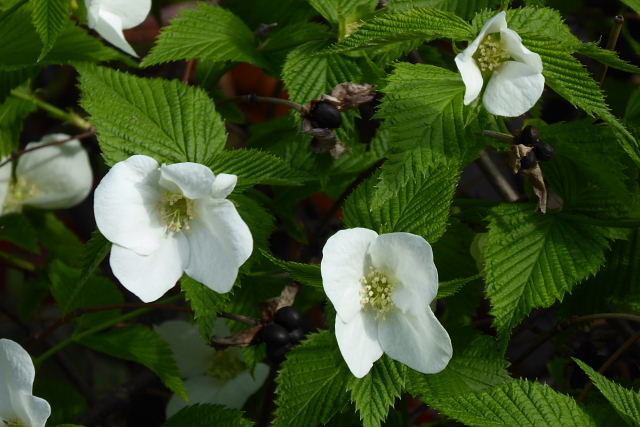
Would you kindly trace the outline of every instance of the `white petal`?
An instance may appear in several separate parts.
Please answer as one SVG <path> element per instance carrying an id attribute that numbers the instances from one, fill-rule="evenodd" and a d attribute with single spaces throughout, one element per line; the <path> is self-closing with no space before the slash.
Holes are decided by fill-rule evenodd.
<path id="1" fill-rule="evenodd" d="M 541 95 L 544 88 L 544 76 L 531 66 L 519 62 L 509 61 L 496 69 L 487 85 L 483 98 L 483 103 L 485 107 L 490 113 L 502 116 L 513 117 L 523 114 L 531 108 L 537 102 Z"/>
<path id="2" fill-rule="evenodd" d="M 181 320 L 168 320 L 159 325 L 154 326 L 154 330 L 168 343 L 172 351 L 180 372 L 183 377 L 189 377 L 200 374 L 207 371 L 209 364 L 209 359 L 216 350 L 206 344 L 200 335 L 197 327 L 189 322 Z"/>
<path id="3" fill-rule="evenodd" d="M 222 293 L 228 292 L 233 285 L 237 276 L 239 267 L 249 258 L 253 249 L 253 240 L 250 230 L 238 213 L 233 203 L 227 200 L 208 198 L 195 201 L 195 217 L 190 224 L 190 230 L 183 231 L 189 242 L 191 253 L 188 265 L 185 270 L 187 274 L 217 292 Z"/>
<path id="4" fill-rule="evenodd" d="M 447 365 L 452 356 L 452 346 L 448 333 L 439 322 L 429 307 L 420 314 L 405 314 L 398 311 L 388 313 L 386 318 L 379 322 L 379 339 L 385 353 L 392 358 L 405 364 L 411 368 L 423 373 L 436 373 L 442 371 Z"/>
<path id="5" fill-rule="evenodd" d="M 165 233 L 165 228 L 159 213 L 158 204 L 163 194 L 158 184 L 159 174 L 157 162 L 149 156 L 136 155 L 114 165 L 96 188 L 94 198 L 94 213 L 97 225 L 102 234 L 111 242 L 132 250 L 140 254 L 149 254 L 156 250 Z"/>
<path id="6" fill-rule="evenodd" d="M 115 14 L 95 2 L 88 14 L 89 18 L 89 26 L 97 31 L 105 40 L 127 53 L 135 57 L 139 57 L 135 51 L 127 41 L 123 32 L 124 27 L 122 17 Z M 134 0 L 134 2 L 139 0 Z"/>
<path id="7" fill-rule="evenodd" d="M 321 263 L 321 272 L 324 291 L 333 304 L 339 317 L 344 321 L 349 322 L 361 309 L 361 300 L 360 291 L 362 285 L 360 281 L 367 272 L 369 264 L 367 251 L 378 235 L 375 231 L 363 228 L 355 228 L 339 231 L 328 239 L 323 249 L 323 257 Z"/>
<path id="8" fill-rule="evenodd" d="M 98 6 L 121 18 L 123 29 L 128 29 L 136 26 L 142 23 L 150 12 L 151 6 L 151 0 L 85 0 L 88 9 Z"/>
<path id="9" fill-rule="evenodd" d="M 34 396 L 29 393 L 19 393 L 15 398 L 14 403 L 16 411 L 15 414 L 18 419 L 26 423 L 25 425 L 32 427 L 44 427 L 47 420 L 51 413 L 51 408 L 48 402 L 41 398 Z"/>
<path id="10" fill-rule="evenodd" d="M 110 258 L 110 265 L 114 274 L 122 284 L 126 288 L 145 302 L 155 301 L 173 287 L 181 276 L 184 269 L 183 267 L 188 256 L 189 247 L 181 233 L 171 233 L 161 240 L 156 251 L 148 255 L 140 255 L 133 251 L 116 244 L 112 246 Z"/>
<path id="11" fill-rule="evenodd" d="M 459 70 L 465 86 L 464 105 L 468 105 L 476 99 L 480 93 L 483 85 L 483 80 L 481 72 L 472 55 L 468 55 L 466 50 L 462 53 L 458 54 L 455 58 L 455 63 Z"/>
<path id="12" fill-rule="evenodd" d="M 226 198 L 233 190 L 237 182 L 237 175 L 227 174 L 222 173 L 217 175 L 216 175 L 212 188 L 212 197 L 217 198 Z"/>
<path id="13" fill-rule="evenodd" d="M 161 174 L 160 185 L 172 192 L 182 194 L 190 199 L 198 199 L 211 196 L 212 188 L 214 181 L 214 175 L 212 171 L 204 165 L 188 162 L 169 165 L 163 165 L 160 169 Z"/>
<path id="14" fill-rule="evenodd" d="M 360 311 L 353 316 L 349 322 L 345 322 L 338 316 L 336 316 L 335 329 L 336 337 L 340 351 L 345 361 L 353 375 L 358 378 L 364 377 L 370 370 L 374 362 L 382 356 L 383 350 L 378 339 L 378 325 L 372 314 Z"/>
<path id="15" fill-rule="evenodd" d="M 0 168 L 0 216 L 3 212 L 3 208 L 5 200 L 8 194 L 9 188 L 11 181 L 11 175 L 12 163 L 10 162 Z M 0 159 L 0 162 L 4 161 L 7 159 Z"/>
<path id="16" fill-rule="evenodd" d="M 514 31 L 510 29 L 505 29 L 501 31 L 501 43 L 504 49 L 509 52 L 512 57 L 516 60 L 524 63 L 530 66 L 535 71 L 539 73 L 543 72 L 543 65 L 540 57 L 538 54 L 531 51 L 522 44 L 520 36 Z"/>
<path id="17" fill-rule="evenodd" d="M 416 312 L 422 312 L 435 297 L 438 289 L 438 276 L 431 247 L 423 237 L 409 233 L 391 233 L 380 235 L 370 248 L 371 261 L 374 268 L 387 272 L 397 281 L 392 297 L 395 304 L 403 311 L 412 310 Z"/>
<path id="18" fill-rule="evenodd" d="M 506 11 L 502 11 L 487 21 L 483 26 L 479 33 L 478 37 L 481 41 L 486 35 L 493 33 L 499 32 L 503 30 L 507 29 L 506 15 Z"/>
<path id="19" fill-rule="evenodd" d="M 93 176 L 87 153 L 78 140 L 73 140 L 61 145 L 51 146 L 25 153 L 19 160 L 16 167 L 16 177 L 22 178 L 36 189 L 36 194 L 33 198 L 26 200 L 24 204 L 46 209 L 53 209 L 66 208 L 76 205 L 85 199 L 91 190 L 93 182 Z M 40 142 L 26 144 L 28 149 L 55 141 L 67 140 L 70 135 L 62 134 L 46 135 Z"/>

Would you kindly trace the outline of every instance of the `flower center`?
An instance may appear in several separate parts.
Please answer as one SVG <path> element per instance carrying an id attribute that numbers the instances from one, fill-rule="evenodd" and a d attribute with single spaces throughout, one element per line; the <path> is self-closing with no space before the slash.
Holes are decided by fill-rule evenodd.
<path id="1" fill-rule="evenodd" d="M 23 203 L 28 200 L 34 198 L 39 192 L 36 186 L 30 183 L 23 177 L 18 177 L 16 181 L 10 187 L 4 203 L 4 213 L 19 212 Z"/>
<path id="2" fill-rule="evenodd" d="M 220 350 L 213 353 L 209 360 L 209 366 L 207 370 L 207 375 L 213 378 L 222 385 L 239 375 L 242 372 L 247 369 L 246 365 L 240 358 L 235 349 L 227 349 L 225 350 Z"/>
<path id="3" fill-rule="evenodd" d="M 179 232 L 184 228 L 188 230 L 190 229 L 189 222 L 194 218 L 194 201 L 181 194 L 167 192 L 163 198 L 159 201 L 160 212 L 162 219 L 168 230 L 175 232 Z"/>
<path id="4" fill-rule="evenodd" d="M 495 33 L 494 34 L 490 34 L 485 37 L 480 44 L 474 56 L 479 67 L 482 72 L 492 71 L 502 63 L 510 59 L 511 55 L 502 47 L 499 34 Z"/>
<path id="5" fill-rule="evenodd" d="M 362 306 L 365 310 L 372 309 L 376 311 L 376 319 L 384 318 L 385 313 L 396 307 L 391 297 L 396 284 L 385 273 L 370 267 L 371 272 L 367 275 L 361 278 L 362 288 L 360 292 L 361 296 L 361 302 Z"/>
<path id="6" fill-rule="evenodd" d="M 0 425 L 5 425 L 3 426 L 10 427 L 25 427 L 28 425 L 17 418 L 12 419 L 4 420 L 0 418 Z M 2 424 L 1 423 L 5 422 Z"/>

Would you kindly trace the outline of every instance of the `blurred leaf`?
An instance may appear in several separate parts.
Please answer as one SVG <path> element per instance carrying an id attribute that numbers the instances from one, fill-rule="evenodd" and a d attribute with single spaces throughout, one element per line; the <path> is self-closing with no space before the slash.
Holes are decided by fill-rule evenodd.
<path id="1" fill-rule="evenodd" d="M 35 111 L 37 107 L 32 103 L 9 95 L 0 106 L 0 159 L 4 159 L 4 157 L 10 155 L 18 149 L 25 119 L 31 112 Z M 2 77 L 8 73 L 0 72 L 0 82 L 2 82 Z"/>
<path id="2" fill-rule="evenodd" d="M 164 427 L 182 427 L 186 426 L 195 427 L 225 426 L 244 427 L 252 427 L 255 423 L 245 417 L 244 412 L 239 409 L 229 408 L 222 405 L 212 404 L 195 404 L 182 409 L 165 421 Z"/>
<path id="3" fill-rule="evenodd" d="M 0 70 L 0 104 L 4 104 L 12 89 L 16 88 L 21 85 L 29 79 L 35 76 L 40 69 L 37 67 L 26 67 L 8 71 Z M 32 103 L 32 109 L 37 108 Z M 17 138 L 13 143 L 18 144 Z M 0 120 L 0 123 L 4 124 L 4 120 Z"/>
<path id="4" fill-rule="evenodd" d="M 28 219 L 23 215 L 17 213 L 0 216 L 0 241 L 5 241 L 10 242 L 21 248 L 31 252 L 39 253 L 37 233 Z"/>
<path id="5" fill-rule="evenodd" d="M 185 275 L 180 280 L 181 288 L 185 295 L 185 299 L 189 302 L 191 307 L 194 312 L 194 319 L 200 331 L 201 336 L 208 342 L 213 334 L 217 313 L 224 310 L 229 301 L 229 294 L 220 294 L 210 289 L 204 285 Z"/>
<path id="6" fill-rule="evenodd" d="M 261 254 L 274 264 L 282 269 L 290 275 L 291 279 L 310 286 L 322 288 L 322 280 L 320 270 L 320 265 L 316 264 L 307 264 L 281 260 L 277 258 L 265 250 L 261 250 Z"/>

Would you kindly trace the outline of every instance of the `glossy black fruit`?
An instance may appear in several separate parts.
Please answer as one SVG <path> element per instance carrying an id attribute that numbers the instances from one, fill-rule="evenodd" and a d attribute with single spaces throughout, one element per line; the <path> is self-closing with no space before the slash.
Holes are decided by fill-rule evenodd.
<path id="1" fill-rule="evenodd" d="M 288 330 L 291 331 L 299 327 L 301 320 L 301 315 L 294 307 L 288 306 L 280 309 L 276 312 L 275 317 L 275 323 L 276 323 L 284 327 Z"/>
<path id="2" fill-rule="evenodd" d="M 265 343 L 270 344 L 277 344 L 275 345 L 285 344 L 289 342 L 289 333 L 285 328 L 280 325 L 276 324 L 272 324 L 263 328 L 260 332 L 260 337 Z"/>
<path id="3" fill-rule="evenodd" d="M 298 328 L 289 332 L 289 336 L 290 340 L 291 343 L 295 344 L 302 340 L 304 337 L 304 332 L 302 328 Z"/>
<path id="4" fill-rule="evenodd" d="M 549 144 L 543 141 L 541 141 L 533 146 L 533 150 L 536 156 L 539 161 L 548 161 L 552 159 L 555 151 L 553 147 Z"/>
<path id="5" fill-rule="evenodd" d="M 342 117 L 340 112 L 334 105 L 326 101 L 316 103 L 311 113 L 307 116 L 314 128 L 324 128 L 335 129 L 340 127 L 342 123 Z"/>
<path id="6" fill-rule="evenodd" d="M 287 352 L 292 348 L 292 344 L 288 343 L 288 344 L 278 346 L 270 345 L 267 346 L 267 356 L 271 361 L 275 363 L 279 363 L 283 361 Z"/>
<path id="7" fill-rule="evenodd" d="M 521 144 L 532 147 L 535 144 L 540 141 L 540 137 L 539 128 L 532 126 L 526 126 L 521 132 L 517 138 L 516 143 Z"/>
<path id="8" fill-rule="evenodd" d="M 535 167 L 537 160 L 533 150 L 532 150 L 522 159 L 520 164 L 522 169 L 530 169 L 534 167 Z"/>

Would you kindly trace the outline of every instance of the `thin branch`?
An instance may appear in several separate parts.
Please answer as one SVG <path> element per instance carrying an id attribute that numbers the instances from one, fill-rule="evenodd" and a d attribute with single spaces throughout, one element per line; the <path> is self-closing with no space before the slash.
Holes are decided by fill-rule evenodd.
<path id="1" fill-rule="evenodd" d="M 484 130 L 482 135 L 486 136 L 505 142 L 512 144 L 516 138 L 512 135 L 500 132 L 489 130 Z"/>
<path id="2" fill-rule="evenodd" d="M 621 14 L 614 17 L 614 23 L 611 29 L 608 40 L 607 44 L 606 49 L 611 50 L 615 50 L 617 43 L 622 27 L 624 23 L 624 18 Z M 608 65 L 604 64 L 601 71 L 598 80 L 601 87 L 603 85 L 608 69 Z"/>
<path id="3" fill-rule="evenodd" d="M 499 169 L 486 151 L 482 151 L 477 161 L 478 165 L 488 179 L 494 186 L 505 200 L 508 202 L 515 202 L 521 198 L 505 176 Z"/>
<path id="4" fill-rule="evenodd" d="M 95 135 L 95 130 L 93 129 L 91 130 L 62 140 L 54 141 L 48 143 L 25 149 L 15 152 L 11 156 L 0 163 L 0 168 L 10 162 L 17 160 L 21 156 L 29 152 L 30 152 L 48 147 L 60 145 L 67 143 L 73 140 L 81 140 Z"/>
<path id="5" fill-rule="evenodd" d="M 262 323 L 260 320 L 255 318 L 243 315 L 224 312 L 219 312 L 216 314 L 220 317 L 238 321 L 245 324 L 252 326 L 256 326 Z"/>
<path id="6" fill-rule="evenodd" d="M 283 105 L 296 110 L 302 113 L 303 107 L 302 105 L 289 100 L 279 98 L 271 97 L 259 96 L 253 93 L 245 95 L 233 96 L 219 103 L 221 105 L 230 102 L 250 103 L 262 102 L 266 102 L 270 103 Z"/>

